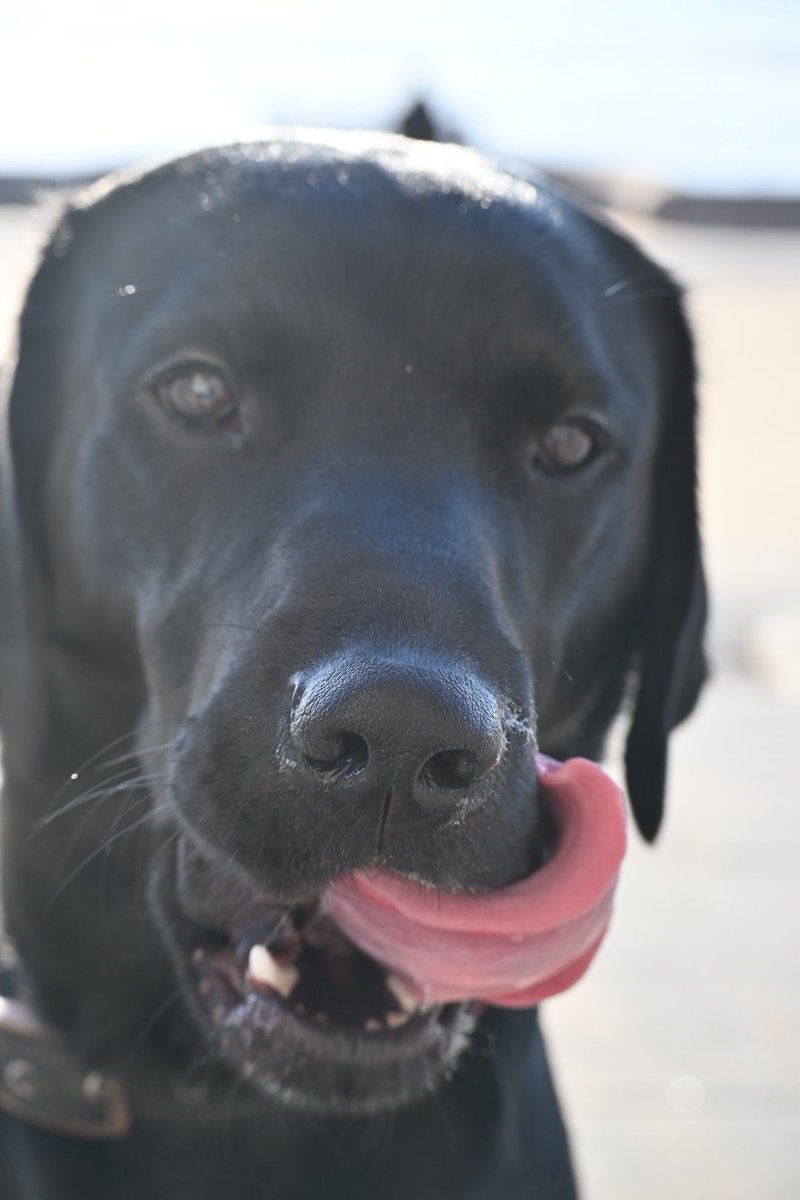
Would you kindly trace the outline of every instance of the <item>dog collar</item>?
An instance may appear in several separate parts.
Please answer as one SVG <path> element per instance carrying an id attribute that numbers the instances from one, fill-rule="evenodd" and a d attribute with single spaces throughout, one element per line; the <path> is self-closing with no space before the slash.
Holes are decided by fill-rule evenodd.
<path id="1" fill-rule="evenodd" d="M 121 1083 L 104 1072 L 86 1069 L 66 1042 L 53 1029 L 42 1022 L 32 1007 L 24 1001 L 0 996 L 0 1109 L 19 1120 L 50 1132 L 91 1139 L 112 1139 L 125 1137 L 132 1127 L 131 1105 L 125 1089 Z"/>
<path id="2" fill-rule="evenodd" d="M 196 1074 L 189 1078 L 146 1067 L 127 1077 L 87 1066 L 59 1031 L 42 1019 L 32 1002 L 19 992 L 19 971 L 0 966 L 0 1112 L 49 1133 L 89 1140 L 112 1140 L 127 1137 L 136 1122 L 156 1120 L 235 1118 L 263 1116 L 269 1102 L 242 1085 L 246 1094 L 232 1097 L 230 1077 L 221 1078 L 220 1068 L 208 1067 L 204 1075 Z"/>

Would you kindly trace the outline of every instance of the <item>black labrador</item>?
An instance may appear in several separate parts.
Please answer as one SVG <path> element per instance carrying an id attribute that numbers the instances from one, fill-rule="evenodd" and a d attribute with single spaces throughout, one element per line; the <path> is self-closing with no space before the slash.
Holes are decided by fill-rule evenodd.
<path id="1" fill-rule="evenodd" d="M 629 240 L 549 184 L 465 150 L 386 135 L 290 133 L 195 154 L 97 187 L 70 209 L 55 232 L 27 296 L 3 439 L 2 726 L 5 762 L 3 883 L 6 924 L 17 962 L 7 971 L 0 1132 L 3 1200 L 209 1199 L 569 1200 L 576 1187 L 535 1013 L 450 1004 L 396 1020 L 381 970 L 317 913 L 318 895 L 340 874 L 377 864 L 448 890 L 496 889 L 530 872 L 546 857 L 549 833 L 530 752 L 598 758 L 609 725 L 624 703 L 631 713 L 625 766 L 638 828 L 652 840 L 661 820 L 668 733 L 693 708 L 705 673 L 701 643 L 705 608 L 695 500 L 694 367 L 679 291 Z M 301 963 L 302 1005 L 248 987 L 242 957 L 263 943 Z"/>

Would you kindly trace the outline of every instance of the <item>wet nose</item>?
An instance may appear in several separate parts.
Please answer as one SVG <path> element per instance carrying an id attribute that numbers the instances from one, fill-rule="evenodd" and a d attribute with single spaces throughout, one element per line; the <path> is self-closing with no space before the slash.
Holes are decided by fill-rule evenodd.
<path id="1" fill-rule="evenodd" d="M 375 787 L 410 796 L 423 807 L 457 804 L 498 766 L 505 744 L 498 700 L 489 687 L 468 671 L 447 667 L 367 660 L 341 659 L 295 678 L 290 727 L 292 743 L 303 767 L 328 786 L 343 792 L 357 780 L 368 781 Z"/>

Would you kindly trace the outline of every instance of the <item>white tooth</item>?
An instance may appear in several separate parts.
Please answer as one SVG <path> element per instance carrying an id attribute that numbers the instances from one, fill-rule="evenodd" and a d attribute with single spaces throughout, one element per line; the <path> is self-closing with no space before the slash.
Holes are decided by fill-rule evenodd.
<path id="1" fill-rule="evenodd" d="M 416 1012 L 420 1005 L 420 999 L 412 993 L 412 992 L 404 982 L 394 974 L 387 975 L 385 985 L 398 1002 L 404 1013 L 410 1015 Z"/>
<path id="2" fill-rule="evenodd" d="M 270 987 L 284 997 L 288 997 L 298 982 L 299 972 L 297 968 L 290 964 L 281 964 L 276 961 L 265 946 L 258 944 L 253 946 L 250 952 L 248 962 L 248 971 L 253 979 Z"/>
<path id="3" fill-rule="evenodd" d="M 364 1028 L 368 1032 L 378 1032 L 384 1028 L 382 1022 L 374 1018 L 368 1018 L 365 1022 Z"/>
<path id="4" fill-rule="evenodd" d="M 385 1019 L 386 1023 L 389 1028 L 396 1028 L 405 1024 L 411 1019 L 411 1014 L 406 1012 L 387 1012 Z"/>

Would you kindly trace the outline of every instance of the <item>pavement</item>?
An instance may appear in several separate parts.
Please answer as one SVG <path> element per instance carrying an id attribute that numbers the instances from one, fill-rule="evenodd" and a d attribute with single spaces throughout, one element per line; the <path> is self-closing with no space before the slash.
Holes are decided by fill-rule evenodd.
<path id="1" fill-rule="evenodd" d="M 686 284 L 698 340 L 702 380 L 702 507 L 713 604 L 710 647 L 715 673 L 698 713 L 673 737 L 668 812 L 665 830 L 653 849 L 632 840 L 610 936 L 587 978 L 571 992 L 544 1005 L 544 1018 L 586 1200 L 799 1200 L 800 1188 L 800 756 L 800 598 L 800 233 L 679 224 L 620 212 L 617 218 Z M 0 349 L 43 226 L 37 209 L 0 205 Z"/>
<path id="2" fill-rule="evenodd" d="M 545 1006 L 544 1017 L 587 1200 L 798 1200 L 800 1187 L 800 754 L 800 429 L 798 338 L 800 334 L 800 234 L 680 225 L 617 214 L 621 222 L 686 285 L 698 343 L 701 378 L 701 501 L 712 598 L 710 646 L 714 675 L 699 710 L 672 739 L 666 829 L 653 848 L 632 842 L 608 942 L 584 984 Z"/>

